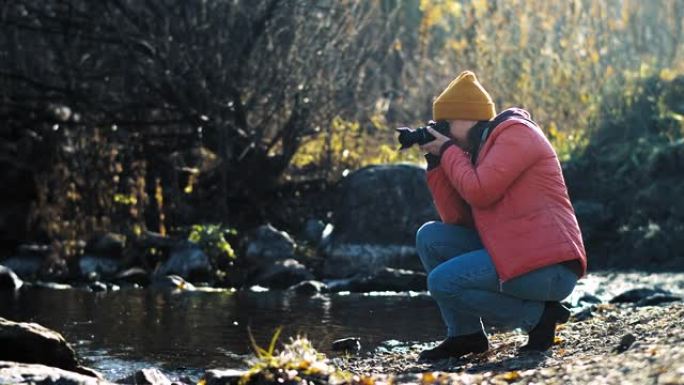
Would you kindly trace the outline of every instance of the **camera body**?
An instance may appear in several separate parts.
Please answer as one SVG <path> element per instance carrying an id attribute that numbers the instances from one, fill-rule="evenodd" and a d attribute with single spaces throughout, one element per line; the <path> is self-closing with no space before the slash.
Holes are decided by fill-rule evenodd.
<path id="1" fill-rule="evenodd" d="M 426 126 L 415 128 L 417 129 L 403 128 L 395 129 L 399 132 L 398 140 L 401 145 L 400 150 L 408 148 L 415 144 L 422 145 L 432 141 L 436 138 L 428 132 L 427 127 L 429 127 L 450 138 L 450 127 L 448 121 L 444 120 L 436 121 L 432 121 Z"/>

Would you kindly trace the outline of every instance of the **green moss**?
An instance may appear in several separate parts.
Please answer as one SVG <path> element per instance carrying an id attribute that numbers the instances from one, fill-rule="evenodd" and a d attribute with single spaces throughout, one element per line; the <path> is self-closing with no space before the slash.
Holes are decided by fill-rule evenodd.
<path id="1" fill-rule="evenodd" d="M 235 260 L 236 255 L 230 244 L 226 239 L 227 236 L 236 234 L 236 230 L 231 228 L 226 228 L 219 224 L 196 224 L 191 227 L 188 237 L 188 240 L 199 245 L 206 254 L 215 262 L 219 262 L 223 259 Z"/>

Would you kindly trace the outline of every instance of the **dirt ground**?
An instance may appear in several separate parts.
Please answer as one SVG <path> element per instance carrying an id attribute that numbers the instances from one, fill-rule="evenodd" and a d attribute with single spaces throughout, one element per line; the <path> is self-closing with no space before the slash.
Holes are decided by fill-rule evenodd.
<path id="1" fill-rule="evenodd" d="M 372 353 L 360 356 L 333 357 L 330 363 L 361 376 L 368 375 L 373 378 L 375 383 L 464 384 L 634 384 L 684 384 L 684 304 L 679 303 L 637 307 L 633 304 L 600 304 L 592 307 L 591 315 L 587 312 L 572 318 L 568 323 L 558 327 L 557 344 L 550 350 L 543 353 L 518 354 L 517 349 L 526 342 L 526 336 L 519 332 L 512 332 L 490 335 L 491 350 L 485 353 L 430 363 L 419 363 L 416 358 L 421 350 L 434 346 L 438 341 L 426 344 L 403 343 L 398 341 L 387 341 Z"/>

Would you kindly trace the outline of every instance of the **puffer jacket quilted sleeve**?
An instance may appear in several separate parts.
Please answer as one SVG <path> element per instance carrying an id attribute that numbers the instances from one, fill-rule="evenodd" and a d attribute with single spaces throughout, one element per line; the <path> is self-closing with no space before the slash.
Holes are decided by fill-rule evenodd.
<path id="1" fill-rule="evenodd" d="M 465 226 L 466 227 L 474 227 L 470 207 L 451 184 L 441 167 L 437 167 L 427 171 L 427 185 L 433 197 L 433 201 L 440 217 L 443 223 Z"/>
<path id="2" fill-rule="evenodd" d="M 454 144 L 445 150 L 442 156 L 442 167 L 451 183 L 469 204 L 478 208 L 487 208 L 501 199 L 509 186 L 529 167 L 543 156 L 543 148 L 539 142 L 539 136 L 523 124 L 516 124 L 506 128 L 496 139 L 496 145 L 477 167 L 473 167 L 468 155 Z"/>

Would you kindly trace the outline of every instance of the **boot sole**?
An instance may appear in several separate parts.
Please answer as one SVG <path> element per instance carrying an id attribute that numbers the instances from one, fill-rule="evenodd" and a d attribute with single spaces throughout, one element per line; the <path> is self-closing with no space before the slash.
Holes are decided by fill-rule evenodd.
<path id="1" fill-rule="evenodd" d="M 530 347 L 527 345 L 525 345 L 518 349 L 519 354 L 520 353 L 539 352 L 541 352 L 546 351 L 550 349 L 552 345 L 546 348 Z"/>
<path id="2" fill-rule="evenodd" d="M 437 361 L 452 358 L 461 358 L 469 354 L 480 354 L 489 351 L 489 345 L 487 348 L 474 350 L 471 351 L 462 355 L 445 356 L 437 357 L 421 357 L 419 356 L 417 360 L 419 362 L 424 362 Z"/>

